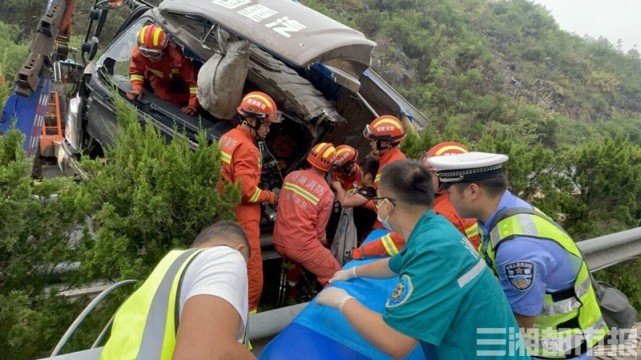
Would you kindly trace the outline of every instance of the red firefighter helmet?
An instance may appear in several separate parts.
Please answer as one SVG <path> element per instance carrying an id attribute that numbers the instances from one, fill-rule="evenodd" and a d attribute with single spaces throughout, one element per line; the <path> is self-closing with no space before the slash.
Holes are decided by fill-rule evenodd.
<path id="1" fill-rule="evenodd" d="M 421 152 L 419 159 L 420 162 L 427 165 L 430 165 L 428 160 L 430 157 L 447 155 L 451 155 L 467 153 L 468 151 L 462 144 L 455 142 L 443 142 L 434 146 L 427 151 Z"/>
<path id="2" fill-rule="evenodd" d="M 384 115 L 378 117 L 364 128 L 363 135 L 367 140 L 386 141 L 393 143 L 399 143 L 405 136 L 405 131 L 400 120 L 393 116 L 389 115 Z"/>
<path id="3" fill-rule="evenodd" d="M 336 148 L 336 162 L 335 162 L 337 166 L 343 166 L 348 165 L 357 161 L 358 157 L 358 151 L 352 147 L 348 145 L 341 145 Z"/>
<path id="4" fill-rule="evenodd" d="M 254 116 L 258 118 L 261 122 L 268 121 L 272 123 L 277 123 L 281 122 L 281 114 L 278 110 L 275 101 L 268 95 L 259 91 L 254 91 L 245 95 L 237 109 L 237 112 L 243 117 Z"/>
<path id="5" fill-rule="evenodd" d="M 161 27 L 154 24 L 148 24 L 143 26 L 138 35 L 137 41 L 138 43 L 139 49 L 142 55 L 153 58 L 162 56 L 164 50 L 168 44 L 168 37 Z"/>
<path id="6" fill-rule="evenodd" d="M 318 169 L 326 172 L 330 170 L 333 165 L 335 161 L 336 155 L 336 150 L 332 143 L 320 143 L 315 145 L 307 156 L 307 160 L 310 164 Z"/>

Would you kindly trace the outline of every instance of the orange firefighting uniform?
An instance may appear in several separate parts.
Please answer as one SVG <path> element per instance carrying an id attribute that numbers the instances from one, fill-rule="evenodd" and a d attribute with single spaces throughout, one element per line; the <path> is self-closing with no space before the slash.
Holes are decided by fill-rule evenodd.
<path id="1" fill-rule="evenodd" d="M 220 193 L 225 182 L 240 183 L 241 196 L 241 203 L 234 208 L 236 219 L 243 229 L 249 241 L 251 253 L 248 265 L 249 295 L 249 312 L 255 311 L 260 300 L 263 284 L 262 256 L 260 242 L 260 232 L 261 202 L 267 201 L 272 204 L 274 203 L 274 192 L 258 189 L 262 164 L 261 154 L 253 138 L 248 130 L 239 125 L 222 136 L 219 141 L 219 146 L 221 150 L 222 174 L 223 180 L 216 185 Z"/>
<path id="2" fill-rule="evenodd" d="M 351 175 L 347 175 L 343 173 L 335 170 L 332 174 L 332 181 L 339 181 L 342 187 L 346 192 L 359 186 L 360 186 L 360 169 L 358 165 L 354 163 L 354 173 Z"/>
<path id="3" fill-rule="evenodd" d="M 183 54 L 179 47 L 170 44 L 165 51 L 166 51 L 161 60 L 155 63 L 141 54 L 138 45 L 134 46 L 130 63 L 129 70 L 131 84 L 134 91 L 143 89 L 145 79 L 149 80 L 155 96 L 178 107 L 188 105 L 198 110 L 199 105 L 197 97 L 197 77 L 191 60 L 187 59 Z M 185 92 L 176 92 L 182 89 L 172 89 L 172 81 L 177 77 L 181 77 L 188 89 L 184 89 Z"/>
<path id="4" fill-rule="evenodd" d="M 405 155 L 397 145 L 389 150 L 383 155 L 377 158 L 379 164 L 379 168 L 376 176 L 374 182 L 374 186 L 377 190 L 379 184 L 382 171 L 386 165 L 390 164 L 397 161 L 406 159 Z"/>
<path id="5" fill-rule="evenodd" d="M 387 165 L 397 161 L 406 159 L 405 154 L 396 146 L 391 149 L 383 155 L 377 158 L 379 164 L 379 168 L 376 176 L 374 182 L 374 187 L 377 191 L 379 185 L 382 172 L 383 168 Z M 363 206 L 375 212 L 377 211 L 374 203 L 371 199 Z M 373 225 L 373 229 L 382 229 L 384 228 L 380 221 L 376 220 L 375 224 Z M 404 245 L 404 240 L 398 234 L 394 234 L 394 241 L 401 241 Z"/>
<path id="6" fill-rule="evenodd" d="M 452 205 L 447 194 L 444 193 L 436 196 L 433 208 L 436 213 L 443 216 L 456 227 L 459 231 L 465 235 L 475 248 L 478 248 L 479 242 L 479 230 L 476 219 L 462 218 L 456 211 Z M 354 250 L 353 254 L 353 258 L 358 259 L 375 256 L 392 256 L 399 252 L 405 244 L 405 240 L 397 233 L 392 232 L 374 241 L 368 243 Z"/>
<path id="7" fill-rule="evenodd" d="M 277 216 L 273 234 L 273 244 L 280 255 L 299 264 L 316 275 L 320 284 L 325 286 L 336 271 L 341 268 L 337 260 L 333 256 L 330 250 L 323 246 L 320 241 L 326 236 L 325 231 L 333 205 L 334 195 L 324 177 L 312 170 L 312 169 L 291 172 L 285 179 L 279 198 Z"/>

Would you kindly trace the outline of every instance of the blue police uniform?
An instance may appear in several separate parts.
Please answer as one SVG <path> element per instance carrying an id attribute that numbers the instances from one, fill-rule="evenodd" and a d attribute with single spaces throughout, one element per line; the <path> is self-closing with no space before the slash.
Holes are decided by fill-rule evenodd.
<path id="1" fill-rule="evenodd" d="M 501 286 L 514 313 L 525 316 L 536 316 L 541 313 L 546 292 L 550 293 L 574 287 L 573 286 L 581 265 L 580 260 L 568 254 L 561 245 L 553 241 L 546 241 L 524 236 L 516 236 L 509 241 L 505 241 L 498 249 L 496 255 L 496 266 Z M 503 195 L 495 213 L 484 223 L 479 219 L 478 223 L 483 233 L 482 247 L 487 249 L 490 229 L 486 227 L 493 222 L 498 213 L 507 209 L 518 207 L 533 208 L 530 204 L 514 195 L 507 190 Z M 590 352 L 576 357 L 574 359 L 591 359 Z"/>
<path id="2" fill-rule="evenodd" d="M 489 268 L 463 235 L 443 217 L 429 210 L 420 218 L 403 249 L 389 260 L 389 268 L 399 275 L 399 282 L 392 296 L 387 302 L 383 319 L 389 326 L 406 335 L 417 339 L 427 354 L 434 351 L 440 359 L 530 359 L 520 337 L 518 326 L 507 301 Z"/>

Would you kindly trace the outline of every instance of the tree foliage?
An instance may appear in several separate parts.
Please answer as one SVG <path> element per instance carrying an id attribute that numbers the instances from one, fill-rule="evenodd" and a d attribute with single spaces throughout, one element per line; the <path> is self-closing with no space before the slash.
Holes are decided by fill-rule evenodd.
<path id="1" fill-rule="evenodd" d="M 50 287 L 60 279 L 53 265 L 61 262 L 74 260 L 73 245 L 70 240 L 83 222 L 85 216 L 81 205 L 75 202 L 76 187 L 71 178 L 64 178 L 34 182 L 31 178 L 32 160 L 24 155 L 23 147 L 24 135 L 12 128 L 0 138 L 0 301 L 0 345 L 5 359 L 22 359 L 45 356 L 47 350 L 51 350 L 83 302 L 71 303 L 65 298 L 57 295 L 58 291 Z"/>
<path id="2" fill-rule="evenodd" d="M 233 186 L 227 186 L 223 195 L 219 195 L 215 187 L 220 178 L 220 153 L 216 144 L 209 143 L 204 133 L 199 133 L 196 150 L 192 150 L 188 138 L 177 135 L 168 145 L 155 127 L 147 123 L 143 127 L 138 121 L 136 109 L 115 96 L 118 113 L 119 128 L 116 132 L 114 146 L 105 150 L 105 161 L 85 159 L 81 166 L 89 177 L 80 184 L 79 197 L 93 205 L 92 211 L 96 238 L 86 243 L 82 256 L 82 272 L 88 280 L 98 278 L 116 279 L 127 278 L 143 279 L 170 249 L 177 247 L 188 247 L 201 229 L 219 219 L 233 219 L 232 209 L 240 200 L 240 194 Z"/>

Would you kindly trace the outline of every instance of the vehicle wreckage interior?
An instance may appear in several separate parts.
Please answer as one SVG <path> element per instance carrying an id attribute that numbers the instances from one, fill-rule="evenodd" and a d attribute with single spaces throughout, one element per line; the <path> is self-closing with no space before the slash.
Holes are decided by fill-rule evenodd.
<path id="1" fill-rule="evenodd" d="M 263 149 L 264 164 L 263 183 L 268 188 L 279 187 L 284 175 L 294 169 L 303 165 L 305 157 L 312 145 L 322 140 L 353 144 L 362 151 L 367 152 L 368 147 L 361 134 L 362 128 L 376 116 L 360 96 L 339 85 L 318 64 L 307 69 L 294 69 L 252 44 L 246 43 L 248 62 L 227 63 L 226 66 L 246 66 L 246 68 L 231 70 L 246 74 L 246 80 L 237 93 L 238 103 L 242 94 L 255 90 L 266 92 L 274 98 L 283 116 L 282 123 L 273 125 L 265 141 L 266 145 Z M 217 25 L 203 18 L 172 14 L 167 14 L 162 22 L 174 24 L 179 31 L 169 33 L 174 44 L 181 47 L 185 56 L 191 59 L 198 73 L 199 93 L 204 85 L 212 83 L 217 92 L 227 91 L 216 86 L 217 82 L 229 84 L 216 76 L 222 72 L 203 71 L 206 60 L 219 53 L 232 42 L 238 40 Z M 233 126 L 233 113 L 229 113 L 230 104 L 224 104 L 228 109 L 204 108 L 195 116 L 184 115 L 178 108 L 153 96 L 151 88 L 147 87 L 147 96 L 135 103 L 141 112 L 151 116 L 168 138 L 174 135 L 173 126 L 191 136 L 201 127 L 206 131 L 211 139 L 216 139 Z M 93 88 L 89 96 L 94 97 L 114 85 L 122 97 L 130 90 L 129 69 L 131 50 L 136 43 L 136 35 L 146 23 L 159 23 L 154 18 L 142 16 L 120 33 L 98 59 L 96 70 L 98 82 L 92 81 L 87 85 Z M 92 113 L 103 111 L 98 107 L 89 111 L 91 119 L 87 125 L 90 133 L 101 144 L 110 143 L 110 131 L 115 125 L 115 117 Z M 95 120 L 104 123 L 91 125 Z M 195 43 L 200 46 L 186 46 Z"/>

